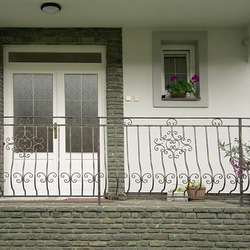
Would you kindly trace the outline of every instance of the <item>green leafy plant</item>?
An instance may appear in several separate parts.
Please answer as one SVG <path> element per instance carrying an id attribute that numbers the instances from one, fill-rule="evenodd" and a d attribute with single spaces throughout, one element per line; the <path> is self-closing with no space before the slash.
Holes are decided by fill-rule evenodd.
<path id="1" fill-rule="evenodd" d="M 195 83 L 199 82 L 199 77 L 198 75 L 194 75 L 190 81 L 189 83 L 187 80 L 181 80 L 177 81 L 178 79 L 178 77 L 177 76 L 173 76 L 169 79 L 174 82 L 171 85 L 171 93 L 175 94 L 188 93 L 186 92 L 195 94 L 194 89 L 195 91 Z"/>
<path id="2" fill-rule="evenodd" d="M 177 189 L 175 191 L 176 192 L 185 192 L 186 188 L 182 186 L 181 186 L 177 187 Z M 174 191 L 174 190 L 172 189 L 169 190 L 170 193 Z"/>
<path id="3" fill-rule="evenodd" d="M 188 184 L 187 185 L 186 189 L 187 187 L 187 189 L 190 188 L 197 188 L 197 189 L 201 188 L 205 188 L 205 185 L 199 181 L 195 181 L 197 182 L 191 182 Z"/>

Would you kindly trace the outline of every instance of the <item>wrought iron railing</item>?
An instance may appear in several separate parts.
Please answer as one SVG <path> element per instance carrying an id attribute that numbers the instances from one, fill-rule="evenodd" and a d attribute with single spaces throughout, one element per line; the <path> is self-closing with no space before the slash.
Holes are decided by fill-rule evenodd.
<path id="1" fill-rule="evenodd" d="M 199 188 L 206 186 L 206 195 L 213 194 L 221 197 L 223 195 L 241 195 L 241 205 L 243 202 L 243 194 L 250 194 L 250 188 L 249 169 L 244 167 L 244 159 L 241 147 L 243 143 L 249 143 L 250 135 L 250 119 L 244 118 L 171 118 L 131 118 L 125 119 L 125 173 L 126 181 L 125 192 L 129 194 L 134 192 L 138 194 L 143 194 L 148 193 L 152 195 L 158 192 L 172 197 L 176 195 L 178 190 L 184 190 L 183 196 L 186 196 L 186 190 L 199 181 Z M 239 152 L 239 169 L 237 169 L 229 162 L 230 156 L 224 158 L 224 153 L 219 145 L 224 142 L 232 146 L 235 142 Z M 236 137 L 237 142 L 234 141 Z"/>
<path id="2" fill-rule="evenodd" d="M 212 195 L 216 197 L 235 195 L 240 197 L 240 203 L 243 204 L 243 196 L 250 194 L 250 186 L 249 169 L 244 167 L 245 159 L 241 148 L 243 144 L 249 142 L 250 134 L 250 118 L 172 118 L 140 117 L 124 118 L 123 123 L 119 117 L 116 124 L 107 123 L 107 118 L 96 118 L 88 119 L 84 118 L 60 117 L 53 118 L 54 123 L 37 123 L 38 119 L 5 117 L 1 131 L 1 157 L 4 167 L 2 183 L 4 182 L 3 196 L 48 196 L 103 197 L 107 194 L 109 185 L 108 170 L 110 173 L 109 162 L 124 162 L 124 172 L 117 174 L 116 183 L 124 182 L 124 190 L 116 190 L 116 194 L 123 193 L 128 196 L 141 196 L 145 194 L 152 196 L 174 197 L 181 188 L 183 197 L 187 197 L 186 190 L 199 180 L 200 189 L 205 184 L 207 196 Z M 219 142 L 233 144 L 236 137 L 239 151 L 239 170 L 232 165 L 219 146 Z M 118 126 L 124 126 L 121 134 L 113 133 L 114 146 L 124 142 L 124 150 L 113 150 L 111 154 L 107 141 L 109 135 L 108 130 L 117 131 Z"/>
<path id="3" fill-rule="evenodd" d="M 107 152 L 105 139 L 106 129 L 106 124 L 100 125 L 100 118 L 72 117 L 4 117 L 4 124 L 1 129 L 1 146 L 2 144 L 1 157 L 4 166 L 3 175 L 3 180 L 4 184 L 3 193 L 5 197 L 9 196 L 14 197 L 54 196 L 67 197 L 71 196 L 78 197 L 98 197 L 99 203 L 101 198 L 107 191 L 107 171 L 106 156 Z"/>

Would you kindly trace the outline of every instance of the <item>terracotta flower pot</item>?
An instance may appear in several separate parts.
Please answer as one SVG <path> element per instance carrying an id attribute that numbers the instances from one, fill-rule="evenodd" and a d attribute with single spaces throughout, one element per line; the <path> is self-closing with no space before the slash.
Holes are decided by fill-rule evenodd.
<path id="1" fill-rule="evenodd" d="M 179 93 L 177 94 L 171 93 L 171 98 L 185 98 L 186 94 L 187 93 Z"/>
<path id="2" fill-rule="evenodd" d="M 192 188 L 187 189 L 188 196 L 188 200 L 191 201 L 200 201 L 204 200 L 205 193 L 206 189 L 205 187 L 200 188 L 194 187 L 190 187 Z"/>

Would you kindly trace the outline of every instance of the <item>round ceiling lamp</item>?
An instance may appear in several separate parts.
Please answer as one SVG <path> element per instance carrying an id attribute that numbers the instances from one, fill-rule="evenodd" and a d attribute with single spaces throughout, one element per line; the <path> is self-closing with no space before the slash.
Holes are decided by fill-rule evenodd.
<path id="1" fill-rule="evenodd" d="M 55 3 L 45 3 L 41 5 L 41 10 L 47 14 L 52 15 L 57 13 L 61 10 L 61 6 L 59 4 Z"/>

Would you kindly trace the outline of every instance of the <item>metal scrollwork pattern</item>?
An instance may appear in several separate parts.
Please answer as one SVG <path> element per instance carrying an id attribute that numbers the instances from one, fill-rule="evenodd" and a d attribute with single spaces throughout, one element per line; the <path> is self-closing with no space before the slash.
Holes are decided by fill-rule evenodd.
<path id="1" fill-rule="evenodd" d="M 72 174 L 71 174 L 64 172 L 62 174 L 61 172 L 61 177 L 64 181 L 66 183 L 76 183 L 78 178 L 79 180 L 81 176 L 81 174 L 77 172 L 76 172 Z"/>
<path id="2" fill-rule="evenodd" d="M 50 183 L 54 183 L 52 182 L 57 178 L 57 174 L 54 172 L 52 172 L 46 175 L 46 174 L 42 172 L 38 172 L 40 173 L 37 173 L 37 178 L 40 179 L 41 184 L 42 183 L 46 183 L 46 182 Z"/>
<path id="3" fill-rule="evenodd" d="M 176 126 L 177 124 L 177 120 L 175 118 L 171 118 L 167 120 L 166 123 L 168 126 Z"/>
<path id="4" fill-rule="evenodd" d="M 13 174 L 13 178 L 15 178 L 17 183 L 24 183 L 22 184 L 27 183 L 29 183 L 33 177 L 33 174 L 30 172 L 26 172 L 28 173 L 23 174 L 16 172 Z"/>
<path id="5" fill-rule="evenodd" d="M 179 158 L 180 154 L 181 154 L 188 151 L 192 151 L 191 141 L 190 139 L 186 139 L 176 131 L 168 131 L 163 137 L 154 139 L 155 147 L 154 146 L 155 151 L 159 151 L 164 153 L 167 154 L 170 159 L 174 159 Z"/>
<path id="6" fill-rule="evenodd" d="M 216 118 L 212 120 L 212 125 L 216 127 L 224 125 L 223 124 L 223 123 L 222 119 L 218 118 Z"/>
<path id="7" fill-rule="evenodd" d="M 132 125 L 132 123 L 133 123 L 131 118 L 124 118 L 124 124 L 125 126 Z"/>
<path id="8" fill-rule="evenodd" d="M 24 157 L 29 158 L 31 153 L 42 151 L 44 148 L 44 140 L 43 138 L 39 138 L 31 133 L 32 132 L 25 127 L 24 128 L 24 129 L 19 130 L 19 133 L 15 135 L 12 139 L 7 137 L 5 146 L 7 150 L 13 149 L 12 150 L 19 153 L 19 157 L 22 158 Z"/>

